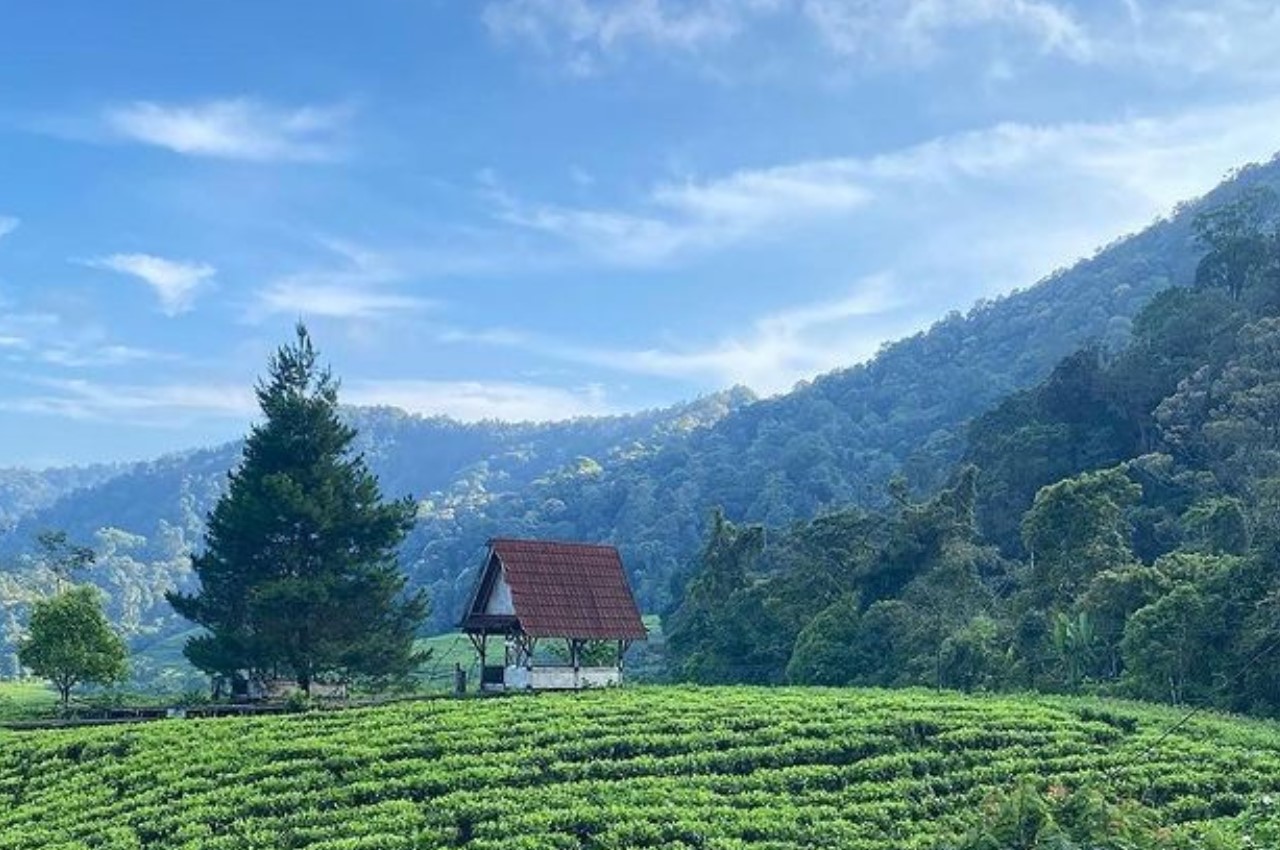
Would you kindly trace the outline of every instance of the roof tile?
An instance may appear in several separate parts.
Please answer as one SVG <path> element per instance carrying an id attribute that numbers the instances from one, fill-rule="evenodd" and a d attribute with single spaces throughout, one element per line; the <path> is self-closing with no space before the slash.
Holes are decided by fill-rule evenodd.
<path id="1" fill-rule="evenodd" d="M 582 639 L 644 639 L 647 634 L 616 547 L 605 545 L 497 538 L 490 541 L 491 550 L 501 561 L 511 590 L 514 608 L 522 630 L 533 637 L 568 637 Z"/>

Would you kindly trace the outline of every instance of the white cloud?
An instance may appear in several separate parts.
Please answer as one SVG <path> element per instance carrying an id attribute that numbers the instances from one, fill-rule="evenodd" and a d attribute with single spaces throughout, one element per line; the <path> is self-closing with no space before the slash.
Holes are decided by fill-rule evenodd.
<path id="1" fill-rule="evenodd" d="M 1090 36 L 1066 5 L 1038 0 L 912 0 L 908 2 L 867 3 L 856 0 L 801 0 L 800 11 L 817 29 L 829 46 L 838 53 L 877 60 L 917 62 L 931 60 L 939 51 L 942 37 L 957 30 L 986 27 L 1019 33 L 1030 39 L 1033 47 L 1041 52 L 1060 54 L 1077 61 L 1087 61 L 1095 50 Z"/>
<path id="2" fill-rule="evenodd" d="M 385 405 L 424 415 L 445 415 L 464 421 L 495 419 L 506 421 L 549 421 L 617 412 L 608 403 L 600 387 L 594 386 L 577 389 L 517 382 L 395 380 L 350 382 L 344 386 L 343 403 L 364 406 Z"/>
<path id="3" fill-rule="evenodd" d="M 1280 73 L 1276 44 L 1280 44 L 1280 8 L 1271 0 L 1128 0 L 1113 4 L 1086 4 L 1056 0 L 641 0 L 625 4 L 603 0 L 491 0 L 481 12 L 492 37 L 504 43 L 526 43 L 577 73 L 597 71 L 606 60 L 637 49 L 677 55 L 705 54 L 741 42 L 741 57 L 756 63 L 762 52 L 750 39 L 774 44 L 790 23 L 799 22 L 828 60 L 863 67 L 926 66 L 953 54 L 978 51 L 1000 65 L 1013 55 L 1046 57 L 1111 68 L 1275 79 Z M 979 40 L 969 36 L 980 31 L 999 37 Z"/>
<path id="4" fill-rule="evenodd" d="M 615 349 L 571 344 L 507 328 L 492 328 L 478 331 L 448 330 L 438 337 L 441 342 L 512 348 L 569 362 L 603 367 L 620 372 L 681 379 L 706 387 L 745 385 L 765 395 L 787 390 L 799 380 L 836 367 L 852 365 L 875 353 L 883 337 L 867 331 L 873 323 L 879 333 L 890 329 L 903 300 L 901 283 L 884 274 L 865 278 L 838 298 L 790 306 L 757 318 L 743 335 L 729 336 L 706 345 L 675 348 Z M 901 319 L 900 332 L 912 327 Z"/>
<path id="5" fill-rule="evenodd" d="M 325 248 L 341 260 L 337 267 L 323 267 L 283 276 L 271 282 L 257 294 L 248 316 L 252 322 L 274 315 L 284 315 L 366 320 L 380 319 L 429 308 L 435 305 L 428 299 L 387 291 L 386 285 L 402 281 L 406 276 L 405 271 L 383 255 L 352 243 L 339 240 L 321 240 Z"/>
<path id="6" fill-rule="evenodd" d="M 6 216 L 0 216 L 0 239 L 11 233 L 18 228 L 20 221 L 16 217 Z"/>
<path id="7" fill-rule="evenodd" d="M 973 227 L 996 227 L 1008 211 L 982 207 L 999 191 L 1036 217 L 1096 207 L 1092 217 L 1076 216 L 1073 253 L 1039 256 L 1060 265 L 1168 210 L 1177 202 L 1209 190 L 1231 167 L 1268 158 L 1280 147 L 1279 100 L 1264 101 L 1113 122 L 1034 125 L 1011 123 L 939 138 L 872 157 L 831 158 L 742 171 L 722 177 L 659 183 L 632 207 L 580 208 L 525 202 L 505 192 L 492 192 L 500 219 L 563 240 L 594 261 L 623 265 L 658 264 L 687 252 L 720 248 L 824 221 L 858 221 L 858 217 L 903 220 L 906 227 L 922 231 L 925 220 L 944 230 L 969 234 Z"/>
<path id="8" fill-rule="evenodd" d="M 160 302 L 162 312 L 172 317 L 190 310 L 199 291 L 216 273 L 216 268 L 207 264 L 171 260 L 144 253 L 116 254 L 85 261 L 85 265 L 114 271 L 140 279 L 154 291 Z"/>
<path id="9" fill-rule="evenodd" d="M 624 351 L 577 348 L 504 329 L 446 335 L 452 341 L 523 348 L 540 355 L 630 372 L 680 378 L 704 389 L 739 382 L 765 393 L 780 391 L 799 379 L 870 356 L 882 342 L 914 331 L 946 312 L 1033 282 L 1213 187 L 1229 170 L 1245 162 L 1267 160 L 1280 146 L 1280 99 L 1112 122 L 1045 125 L 1005 124 L 935 139 L 873 157 L 827 159 L 654 187 L 634 209 L 563 209 L 521 222 L 577 246 L 585 263 L 628 264 L 670 262 L 691 251 L 750 245 L 782 223 L 798 227 L 808 221 L 818 240 L 797 251 L 818 252 L 865 279 L 849 296 L 826 303 L 778 308 L 741 333 L 708 341 Z M 788 292 L 789 280 L 782 278 L 777 291 Z"/>
<path id="10" fill-rule="evenodd" d="M 244 422 L 260 414 L 253 389 L 243 384 L 189 382 L 152 384 L 98 382 L 81 379 L 34 379 L 29 382 L 39 389 L 29 394 L 12 393 L 0 400 L 0 410 L 78 420 L 123 423 L 148 427 L 181 428 L 213 418 Z M 358 406 L 392 406 L 421 415 L 445 415 L 464 421 L 499 419 L 506 421 L 545 421 L 615 413 L 599 386 L 570 388 L 519 382 L 396 380 L 345 381 L 341 395 L 343 403 Z"/>
<path id="11" fill-rule="evenodd" d="M 834 54 L 894 63 L 928 61 L 938 53 L 942 38 L 953 31 L 978 28 L 998 29 L 1021 35 L 1039 52 L 1063 55 L 1075 61 L 1087 61 L 1093 54 L 1092 39 L 1085 27 L 1065 4 L 1039 0 L 810 0 L 634 0 L 625 4 L 600 0 L 496 0 L 484 6 L 483 19 L 492 36 L 501 42 L 523 42 L 560 57 L 573 72 L 586 73 L 596 69 L 601 59 L 633 46 L 689 53 L 726 44 L 748 32 L 751 27 L 772 24 L 782 15 L 806 21 Z"/>
<path id="12" fill-rule="evenodd" d="M 173 361 L 181 358 L 153 350 L 118 344 L 86 345 L 59 343 L 52 343 L 38 352 L 37 358 L 47 363 L 68 368 L 80 369 L 95 367 L 112 367 L 147 362 Z"/>
<path id="13" fill-rule="evenodd" d="M 604 260 L 641 265 L 664 261 L 683 251 L 719 247 L 771 228 L 778 234 L 818 217 L 847 213 L 865 204 L 871 197 L 846 161 L 832 160 L 742 172 L 703 182 L 689 180 L 659 184 L 647 196 L 645 208 L 636 211 L 575 208 L 521 202 L 508 193 L 491 190 L 501 220 L 565 239 Z"/>
<path id="14" fill-rule="evenodd" d="M 1268 0 L 1126 0 L 1129 26 L 1104 45 L 1106 62 L 1117 65 L 1137 62 L 1167 73 L 1181 71 L 1197 75 L 1215 74 L 1233 78 L 1271 82 L 1280 77 L 1280 6 Z"/>
<path id="15" fill-rule="evenodd" d="M 323 284 L 301 278 L 276 281 L 259 294 L 254 314 L 258 318 L 271 315 L 287 315 L 350 319 L 375 319 L 427 308 L 432 302 L 415 297 Z"/>
<path id="16" fill-rule="evenodd" d="M 48 379 L 33 381 L 42 391 L 25 396 L 13 394 L 0 402 L 0 409 L 29 414 L 46 415 L 79 420 L 104 421 L 152 426 L 180 427 L 211 417 L 243 420 L 253 415 L 257 407 L 252 389 L 239 385 L 198 384 L 189 382 L 157 385 L 98 383 L 82 379 L 59 380 Z"/>
<path id="17" fill-rule="evenodd" d="M 120 343 L 113 340 L 109 331 L 101 326 L 69 321 L 56 313 L 25 311 L 0 300 L 0 361 L 21 366 L 26 374 L 33 373 L 41 364 L 76 370 L 110 368 L 148 362 L 176 362 L 184 359 L 179 355 Z"/>
<path id="18" fill-rule="evenodd" d="M 798 380 L 838 367 L 859 363 L 874 354 L 880 343 L 880 335 L 867 333 L 869 319 L 875 321 L 879 334 L 890 330 L 884 319 L 900 306 L 900 297 L 893 293 L 897 283 L 887 276 L 876 276 L 863 281 L 844 296 L 833 300 L 795 305 L 758 318 L 746 334 L 728 337 L 703 348 L 626 350 L 588 350 L 564 352 L 568 357 L 633 373 L 688 379 L 711 386 L 745 385 L 764 395 L 789 390 Z"/>
<path id="19" fill-rule="evenodd" d="M 332 159 L 339 154 L 334 135 L 346 120 L 350 110 L 334 107 L 277 108 L 250 98 L 236 98 L 185 105 L 164 104 L 142 101 L 108 109 L 104 116 L 108 129 L 119 137 L 160 147 L 185 155 L 257 161 L 318 161 Z"/>
<path id="20" fill-rule="evenodd" d="M 742 13 L 745 8 L 773 4 L 759 0 L 703 0 L 693 3 L 672 2 L 668 0 L 630 0 L 624 3 L 601 3 L 594 0 L 502 0 L 486 4 L 482 13 L 484 22 L 493 37 L 504 42 L 528 42 L 543 50 L 566 54 L 567 66 L 576 73 L 591 73 L 601 56 L 635 43 L 649 46 L 690 51 L 709 43 L 724 42 L 736 34 L 742 23 Z"/>

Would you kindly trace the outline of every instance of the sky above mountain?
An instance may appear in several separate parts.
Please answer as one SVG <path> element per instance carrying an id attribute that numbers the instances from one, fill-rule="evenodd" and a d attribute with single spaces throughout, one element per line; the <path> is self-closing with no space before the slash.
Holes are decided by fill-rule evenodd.
<path id="1" fill-rule="evenodd" d="M 371 0 L 358 4 L 299 2 L 85 2 L 12 3 L 0 29 L 0 464 L 41 465 L 143 457 L 238 436 L 254 416 L 253 381 L 301 317 L 344 382 L 344 400 L 465 418 L 542 419 L 635 410 L 742 383 L 764 394 L 871 355 L 880 345 L 974 302 L 1030 283 L 1214 186 L 1234 166 L 1270 158 L 1280 146 L 1280 9 L 1262 0 L 1063 2 L 1049 0 Z"/>

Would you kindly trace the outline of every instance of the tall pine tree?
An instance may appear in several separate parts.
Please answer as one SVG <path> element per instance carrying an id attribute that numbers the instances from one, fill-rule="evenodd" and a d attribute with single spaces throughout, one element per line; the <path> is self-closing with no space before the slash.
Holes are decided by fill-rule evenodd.
<path id="1" fill-rule="evenodd" d="M 413 500 L 383 501 L 378 482 L 360 455 L 351 452 L 356 430 L 340 420 L 337 381 L 327 368 L 321 368 L 307 329 L 299 323 L 295 343 L 281 347 L 269 362 L 269 376 L 255 388 L 265 420 L 250 431 L 240 466 L 230 474 L 229 486 L 209 517 L 204 550 L 192 559 L 201 587 L 193 594 L 171 593 L 167 598 L 178 613 L 205 628 L 206 634 L 188 640 L 184 653 L 195 666 L 213 675 L 245 671 L 261 679 L 292 675 L 306 693 L 317 679 L 401 679 L 424 659 L 414 649 L 413 638 L 428 609 L 424 593 L 408 593 L 395 552 L 414 522 Z"/>

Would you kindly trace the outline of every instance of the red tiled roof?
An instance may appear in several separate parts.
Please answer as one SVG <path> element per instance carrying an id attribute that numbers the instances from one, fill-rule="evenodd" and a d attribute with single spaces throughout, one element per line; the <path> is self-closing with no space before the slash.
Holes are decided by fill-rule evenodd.
<path id="1" fill-rule="evenodd" d="M 491 552 L 501 563 L 511 590 L 513 606 L 522 631 L 533 637 L 565 637 L 583 639 L 643 639 L 647 636 L 617 548 L 605 545 L 498 538 L 490 541 Z"/>

